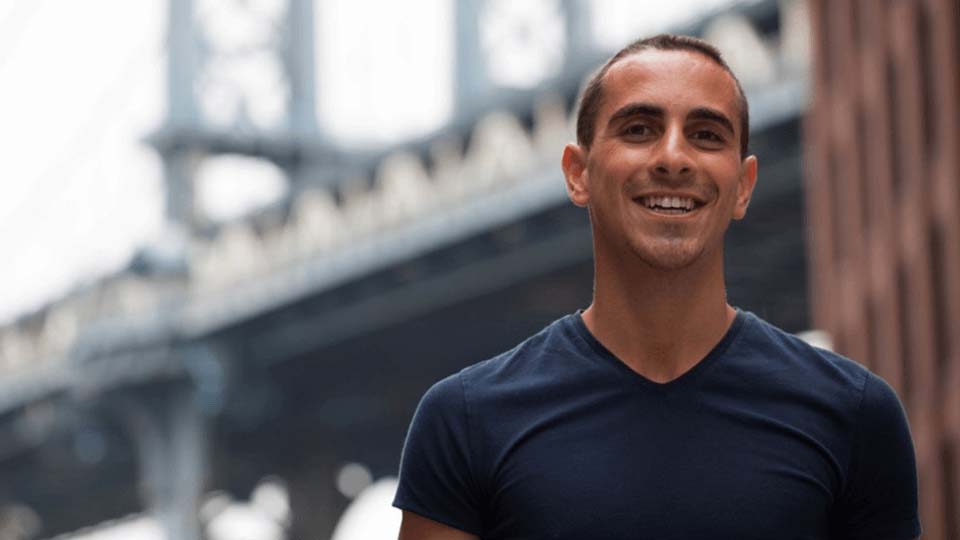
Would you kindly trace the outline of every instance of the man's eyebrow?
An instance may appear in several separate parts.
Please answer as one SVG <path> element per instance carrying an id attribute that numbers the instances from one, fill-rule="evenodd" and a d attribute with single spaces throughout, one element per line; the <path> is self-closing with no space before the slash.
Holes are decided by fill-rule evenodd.
<path id="1" fill-rule="evenodd" d="M 658 106 L 642 103 L 631 103 L 622 107 L 610 116 L 608 124 L 613 124 L 627 118 L 638 116 L 647 116 L 661 118 L 665 116 L 665 112 L 663 108 Z"/>
<path id="2" fill-rule="evenodd" d="M 696 119 L 713 121 L 718 123 L 728 130 L 731 134 L 735 133 L 734 125 L 727 116 L 716 110 L 704 107 L 693 109 L 687 116 L 688 119 Z"/>

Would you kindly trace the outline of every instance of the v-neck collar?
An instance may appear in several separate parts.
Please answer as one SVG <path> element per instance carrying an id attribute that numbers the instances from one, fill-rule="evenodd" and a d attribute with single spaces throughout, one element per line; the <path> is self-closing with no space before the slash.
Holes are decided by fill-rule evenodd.
<path id="1" fill-rule="evenodd" d="M 683 387 L 696 378 L 719 358 L 723 355 L 739 334 L 749 314 L 737 308 L 734 320 L 718 343 L 709 351 L 705 357 L 677 377 L 665 383 L 656 382 L 635 371 L 603 345 L 588 329 L 582 318 L 582 309 L 566 317 L 568 321 L 567 327 L 574 335 L 574 340 L 582 352 L 595 356 L 612 365 L 623 374 L 626 380 L 632 380 L 645 387 L 662 391 Z"/>

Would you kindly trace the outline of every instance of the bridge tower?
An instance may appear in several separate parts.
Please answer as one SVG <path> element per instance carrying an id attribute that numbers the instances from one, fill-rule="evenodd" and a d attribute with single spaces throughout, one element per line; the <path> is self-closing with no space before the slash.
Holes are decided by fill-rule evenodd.
<path id="1" fill-rule="evenodd" d="M 230 155 L 263 162 L 279 171 L 287 184 L 287 204 L 307 185 L 335 186 L 346 174 L 372 165 L 376 160 L 342 151 L 317 120 L 314 0 L 168 0 L 167 115 L 164 124 L 148 139 L 162 159 L 165 181 L 165 231 L 161 259 L 148 259 L 162 269 L 176 268 L 185 284 L 189 278 L 191 243 L 216 228 L 197 202 L 198 173 L 206 162 Z M 523 113 L 544 85 L 574 86 L 597 54 L 590 42 L 588 10 L 584 0 L 540 0 L 518 3 L 507 0 L 452 0 L 454 46 L 454 110 L 447 129 L 466 134 L 485 112 L 498 107 Z M 206 486 L 211 418 L 193 381 L 151 386 L 149 394 L 124 392 L 125 423 L 139 449 L 140 481 L 146 504 L 172 538 L 196 540 L 202 537 L 195 509 Z M 293 538 L 326 538 L 331 534 L 343 505 L 332 504 L 339 495 L 319 475 L 332 477 L 334 472 L 322 457 L 303 456 L 290 476 Z M 182 354 L 188 355 L 196 347 L 184 347 Z M 218 358 L 218 362 L 230 363 L 234 358 Z"/>

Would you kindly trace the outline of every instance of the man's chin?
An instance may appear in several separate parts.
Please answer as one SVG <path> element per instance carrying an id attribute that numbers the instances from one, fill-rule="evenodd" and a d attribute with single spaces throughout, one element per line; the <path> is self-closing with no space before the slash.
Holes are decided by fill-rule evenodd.
<path id="1" fill-rule="evenodd" d="M 684 245 L 671 245 L 664 246 L 634 246 L 633 250 L 635 255 L 647 265 L 654 269 L 664 271 L 676 271 L 685 269 L 694 265 L 700 258 L 703 252 L 694 246 Z"/>

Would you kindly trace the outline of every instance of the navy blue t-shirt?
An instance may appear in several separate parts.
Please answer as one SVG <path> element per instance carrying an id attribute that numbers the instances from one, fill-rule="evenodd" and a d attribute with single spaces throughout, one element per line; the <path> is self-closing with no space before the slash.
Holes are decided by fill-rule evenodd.
<path id="1" fill-rule="evenodd" d="M 893 390 L 882 380 L 851 360 L 811 346 L 746 312 L 740 311 L 725 336 L 701 362 L 673 381 L 663 384 L 646 379 L 619 360 L 591 335 L 578 313 L 562 318 L 507 353 L 466 368 L 434 385 L 424 396 L 411 423 L 401 461 L 399 484 L 394 506 L 487 539 L 665 540 L 724 539 L 909 539 L 919 537 L 915 456 L 904 412 Z"/>

